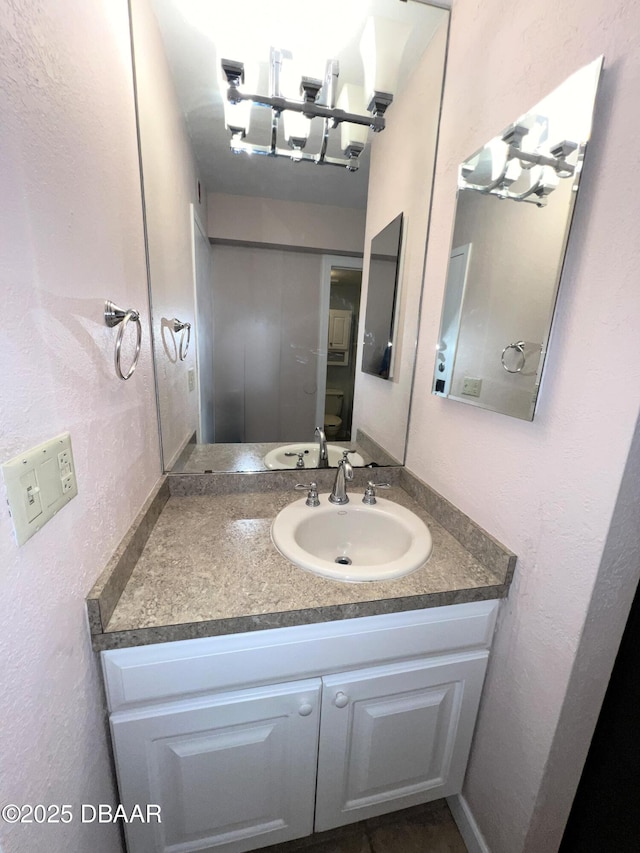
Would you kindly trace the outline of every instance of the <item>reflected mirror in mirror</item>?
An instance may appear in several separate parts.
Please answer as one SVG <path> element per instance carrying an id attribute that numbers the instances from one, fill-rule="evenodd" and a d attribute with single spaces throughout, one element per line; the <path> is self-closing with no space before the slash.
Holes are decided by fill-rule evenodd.
<path id="1" fill-rule="evenodd" d="M 365 324 L 362 357 L 362 368 L 363 372 L 385 379 L 393 379 L 396 306 L 398 302 L 399 288 L 399 273 L 401 258 L 403 216 L 400 214 L 374 237 L 371 243 Z"/>
<path id="2" fill-rule="evenodd" d="M 385 201 L 389 171 L 411 169 L 411 179 L 432 173 L 446 45 L 449 11 L 420 2 L 403 3 L 396 0 L 328 0 L 320 8 L 287 0 L 245 0 L 233 4 L 194 0 L 130 0 L 157 397 L 164 469 L 193 472 L 271 469 L 274 456 L 283 467 L 312 467 L 313 453 L 285 457 L 278 449 L 295 443 L 319 445 L 316 428 L 323 430 L 329 443 L 356 450 L 367 464 L 389 464 L 388 436 L 376 435 L 376 424 L 359 427 L 368 405 L 360 391 L 361 286 L 370 187 L 375 186 L 377 212 Z M 393 438 L 393 459 L 403 461 L 409 399 Z M 407 156 L 407 136 L 418 125 L 421 161 Z M 412 376 L 414 353 L 403 353 L 401 370 Z M 381 139 L 393 140 L 393 150 L 375 158 Z M 190 347 L 176 324 L 191 324 Z M 425 234 L 415 234 L 424 248 Z M 431 199 L 424 193 L 425 212 Z"/>
<path id="3" fill-rule="evenodd" d="M 570 226 L 591 126 L 596 92 L 602 65 L 601 57 L 579 71 L 460 166 L 454 228 L 434 374 L 433 393 L 523 419 L 533 420 Z"/>

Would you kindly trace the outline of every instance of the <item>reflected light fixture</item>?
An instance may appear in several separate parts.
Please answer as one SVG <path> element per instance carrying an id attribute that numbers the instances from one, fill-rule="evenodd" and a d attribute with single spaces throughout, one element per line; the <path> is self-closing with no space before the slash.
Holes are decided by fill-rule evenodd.
<path id="1" fill-rule="evenodd" d="M 368 128 L 346 122 L 341 124 L 340 130 L 341 134 L 341 147 L 348 159 L 347 170 L 354 171 L 358 166 L 358 159 L 365 147 L 368 136 Z M 362 112 L 366 111 L 364 88 L 351 84 L 345 84 L 342 88 L 337 102 L 338 106 L 348 112 Z"/>
<path id="2" fill-rule="evenodd" d="M 461 165 L 458 183 L 459 189 L 469 189 L 515 201 L 536 204 L 539 208 L 546 205 L 548 197 L 559 185 L 559 179 L 573 176 L 578 168 L 566 159 L 578 149 L 578 160 L 581 154 L 578 144 L 567 139 L 549 147 L 546 153 L 540 144 L 525 145 L 531 129 L 523 124 L 515 124 L 508 127 L 500 139 L 491 140 L 479 153 Z M 528 175 L 528 186 L 518 193 L 510 188 L 524 173 Z"/>
<path id="3" fill-rule="evenodd" d="M 323 79 L 300 75 L 299 99 L 289 97 L 284 94 L 283 80 L 291 66 L 292 54 L 288 51 L 271 47 L 270 55 L 269 94 L 263 95 L 245 90 L 250 82 L 245 65 L 242 61 L 221 59 L 222 79 L 227 88 L 225 103 L 225 124 L 231 135 L 230 145 L 232 152 L 289 158 L 294 161 L 340 166 L 351 172 L 357 171 L 360 157 L 367 143 L 369 129 L 380 133 L 385 127 L 385 113 L 392 101 L 397 78 L 397 65 L 405 43 L 391 50 L 384 39 L 385 25 L 397 23 L 370 18 L 366 23 L 360 45 L 364 65 L 366 94 L 363 88 L 350 83 L 343 85 L 340 97 L 336 99 L 339 74 L 339 60 L 328 59 Z M 260 145 L 246 142 L 252 105 L 271 110 L 270 144 Z M 318 153 L 310 153 L 304 150 L 310 137 L 312 121 L 317 118 L 322 120 L 322 132 Z M 341 131 L 341 146 L 345 158 L 327 155 L 330 131 L 339 127 Z M 281 117 L 288 149 L 278 148 L 278 131 Z M 398 28 L 394 25 L 393 32 L 387 31 L 387 42 L 398 38 Z M 402 24 L 406 31 L 404 42 L 408 36 L 409 28 Z"/>

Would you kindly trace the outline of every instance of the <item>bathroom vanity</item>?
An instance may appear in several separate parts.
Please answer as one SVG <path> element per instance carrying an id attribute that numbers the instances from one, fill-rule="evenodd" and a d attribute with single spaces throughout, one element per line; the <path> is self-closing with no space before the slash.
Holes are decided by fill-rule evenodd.
<path id="1" fill-rule="evenodd" d="M 201 850 L 248 851 L 459 792 L 462 784 L 493 632 L 497 602 L 489 601 L 356 619 L 103 652 L 103 663 L 121 800 L 128 811 L 136 802 L 161 804 L 162 824 L 132 823 L 126 827 L 129 851 Z"/>
<path id="2" fill-rule="evenodd" d="M 136 804 L 160 804 L 162 823 L 130 823 L 125 827 L 129 853 L 210 850 L 241 853 L 460 792 L 463 781 L 500 598 L 507 592 L 515 557 L 403 469 L 392 472 L 393 488 L 385 494 L 419 514 L 431 529 L 434 547 L 430 562 L 412 574 L 391 581 L 349 584 L 322 578 L 292 566 L 275 549 L 268 535 L 274 514 L 299 496 L 287 488 L 296 472 L 269 475 L 167 478 L 150 499 L 88 599 L 95 648 L 101 653 L 121 802 L 129 810 Z M 459 542 L 425 508 L 449 522 L 459 514 Z M 333 472 L 317 471 L 321 491 Z M 359 500 L 362 483 L 349 484 L 353 500 Z"/>

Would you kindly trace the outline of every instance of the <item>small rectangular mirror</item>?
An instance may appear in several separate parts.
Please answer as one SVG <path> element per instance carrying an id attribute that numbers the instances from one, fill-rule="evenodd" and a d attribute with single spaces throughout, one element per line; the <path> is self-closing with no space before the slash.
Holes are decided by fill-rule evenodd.
<path id="1" fill-rule="evenodd" d="M 603 61 L 601 57 L 572 75 L 558 88 L 460 165 L 454 228 L 434 374 L 432 393 L 526 420 L 533 419 L 574 206 L 591 125 L 596 92 Z"/>
<path id="2" fill-rule="evenodd" d="M 362 371 L 386 380 L 393 378 L 393 348 L 395 337 L 396 306 L 398 301 L 399 287 L 399 272 L 401 256 L 403 221 L 403 214 L 401 213 L 376 235 L 371 242 L 362 362 Z"/>

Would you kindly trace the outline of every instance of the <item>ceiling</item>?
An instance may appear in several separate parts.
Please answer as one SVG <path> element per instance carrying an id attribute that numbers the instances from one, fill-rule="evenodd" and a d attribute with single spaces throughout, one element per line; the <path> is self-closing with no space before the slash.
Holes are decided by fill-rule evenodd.
<path id="1" fill-rule="evenodd" d="M 363 85 L 363 72 L 358 43 L 367 18 L 371 15 L 407 23 L 411 30 L 405 49 L 398 58 L 399 72 L 397 96 L 446 14 L 443 10 L 423 3 L 397 0 L 325 0 L 320 8 L 295 0 L 245 0 L 225 3 L 220 0 L 151 0 L 161 33 L 176 90 L 204 184 L 210 192 L 264 197 L 356 208 L 365 208 L 368 179 L 368 148 L 362 156 L 359 172 L 349 173 L 346 169 L 260 156 L 234 155 L 229 149 L 229 134 L 224 125 L 223 98 L 220 88 L 219 59 L 224 58 L 256 63 L 257 79 L 252 88 L 267 95 L 270 46 L 288 49 L 300 63 L 300 74 L 322 77 L 325 60 L 337 58 L 340 64 L 339 90 L 344 81 Z M 269 144 L 270 110 L 253 107 L 248 143 Z M 316 118 L 306 151 L 317 153 L 322 121 Z M 333 130 L 328 153 L 341 158 L 339 130 Z M 386 114 L 387 122 L 393 122 L 393 104 Z M 278 147 L 287 147 L 283 138 Z"/>

